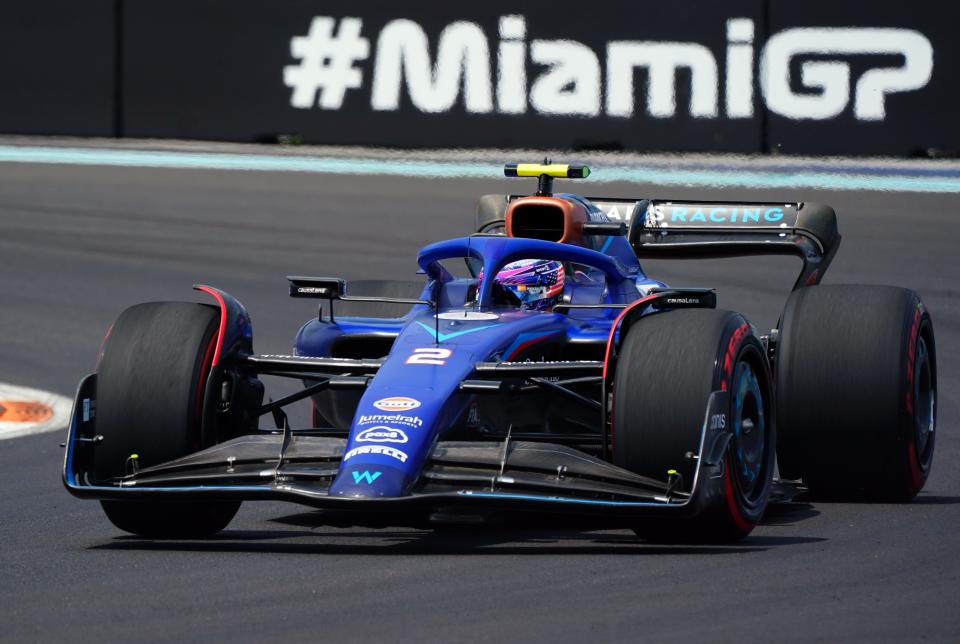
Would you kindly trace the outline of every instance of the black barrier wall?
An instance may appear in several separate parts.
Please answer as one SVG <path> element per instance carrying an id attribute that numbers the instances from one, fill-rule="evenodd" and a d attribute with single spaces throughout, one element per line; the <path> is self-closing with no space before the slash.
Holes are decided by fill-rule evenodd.
<path id="1" fill-rule="evenodd" d="M 604 11 L 574 1 L 519 14 L 516 2 L 473 3 L 467 11 L 460 3 L 369 1 L 337 7 L 337 3 L 236 3 L 225 21 L 221 2 L 172 1 L 131 3 L 127 8 L 126 131 L 130 136 L 248 139 L 292 131 L 312 142 L 410 146 L 611 147 L 630 149 L 757 151 L 761 146 L 758 109 L 750 93 L 734 97 L 741 104 L 736 118 L 727 117 L 721 91 L 725 81 L 721 65 L 729 14 L 756 25 L 760 18 L 759 0 L 690 3 L 672 11 L 637 12 L 637 3 L 603 3 Z M 674 43 L 643 43 L 641 33 Z M 166 45 L 176 33 L 176 48 Z"/>
<path id="2" fill-rule="evenodd" d="M 913 155 L 931 151 L 960 152 L 960 126 L 955 115 L 960 93 L 960 43 L 956 36 L 960 11 L 959 3 L 934 1 L 906 2 L 885 1 L 865 3 L 822 0 L 798 2 L 769 1 L 769 32 L 758 67 L 768 115 L 765 150 L 810 154 L 880 154 Z"/>
<path id="3" fill-rule="evenodd" d="M 8 0 L 1 12 L 21 18 L 0 22 L 1 74 L 12 93 L 0 108 L 0 131 L 268 142 L 289 134 L 305 142 L 412 147 L 479 147 L 592 148 L 643 151 L 908 155 L 960 149 L 960 128 L 949 112 L 957 93 L 959 47 L 953 35 L 960 12 L 954 4 L 809 0 L 802 3 L 761 0 L 650 2 L 573 2 L 529 3 L 494 0 L 470 5 L 416 1 L 367 0 L 361 3 L 247 0 L 119 0 L 70 4 L 48 0 Z M 48 26 L 23 29 L 27 15 L 58 15 Z M 68 77 L 53 83 L 57 61 L 70 60 Z M 39 60 L 24 54 L 37 48 L 44 42 Z"/>
<path id="4" fill-rule="evenodd" d="M 0 5 L 0 133 L 93 136 L 111 136 L 116 134 L 117 105 L 121 99 L 117 92 L 116 23 L 116 4 L 113 0 L 5 0 Z"/>

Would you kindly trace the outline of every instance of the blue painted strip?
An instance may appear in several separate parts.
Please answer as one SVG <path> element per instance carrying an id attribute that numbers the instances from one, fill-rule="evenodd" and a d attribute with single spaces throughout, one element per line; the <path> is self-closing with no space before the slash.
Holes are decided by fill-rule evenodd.
<path id="1" fill-rule="evenodd" d="M 69 487 L 79 490 L 86 490 L 110 492 L 124 492 L 128 491 L 135 492 L 139 491 L 146 492 L 170 492 L 174 493 L 207 491 L 211 490 L 216 491 L 274 492 L 278 490 L 269 485 L 258 486 L 242 485 L 230 486 L 232 485 L 186 486 L 153 487 L 133 486 L 122 487 L 90 485 L 71 483 Z"/>
<path id="2" fill-rule="evenodd" d="M 512 499 L 558 503 L 609 506 L 646 507 L 684 507 L 688 501 L 682 503 L 642 502 L 618 501 L 610 501 L 594 499 L 586 499 L 563 497 L 552 497 L 521 494 L 505 493 L 474 492 L 460 491 L 458 495 L 482 498 Z"/>
<path id="3" fill-rule="evenodd" d="M 285 155 L 250 154 L 12 146 L 0 146 L 0 162 L 94 165 L 196 169 L 299 172 L 334 174 L 377 175 L 434 178 L 493 178 L 501 176 L 502 166 L 493 163 L 320 157 Z M 960 171 L 944 170 L 942 175 L 930 172 L 930 168 L 910 168 L 874 165 L 856 167 L 856 173 L 826 162 L 822 165 L 791 168 L 785 166 L 750 169 L 744 166 L 712 167 L 599 166 L 591 177 L 591 183 L 624 182 L 695 187 L 737 187 L 771 189 L 813 188 L 827 190 L 854 190 L 947 193 L 960 193 Z"/>
<path id="4" fill-rule="evenodd" d="M 552 335 L 556 335 L 559 331 L 554 330 L 543 332 L 526 332 L 519 334 L 512 344 L 506 350 L 502 352 L 505 360 L 512 360 L 518 348 L 527 343 L 533 341 L 540 341 Z"/>
<path id="5" fill-rule="evenodd" d="M 423 322 L 417 321 L 417 323 L 429 333 L 437 342 L 444 342 L 450 339 L 463 335 L 483 330 L 494 326 L 496 325 L 486 325 L 449 333 L 445 334 L 441 332 L 438 333 L 435 328 L 431 327 Z"/>

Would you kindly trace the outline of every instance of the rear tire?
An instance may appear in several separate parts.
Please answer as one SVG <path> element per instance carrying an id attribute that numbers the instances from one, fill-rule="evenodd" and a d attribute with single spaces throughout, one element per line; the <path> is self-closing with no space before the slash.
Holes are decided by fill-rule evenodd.
<path id="1" fill-rule="evenodd" d="M 505 234 L 505 216 L 508 203 L 508 196 L 501 194 L 489 194 L 483 196 L 478 200 L 476 208 L 475 227 L 477 233 Z"/>
<path id="2" fill-rule="evenodd" d="M 770 374 L 762 344 L 742 316 L 733 312 L 707 309 L 684 309 L 648 316 L 631 327 L 622 345 L 614 381 L 614 436 L 613 451 L 615 464 L 651 478 L 667 480 L 667 470 L 677 470 L 682 476 L 682 488 L 689 492 L 696 467 L 686 453 L 697 453 L 710 393 L 719 390 L 730 391 L 727 427 L 732 434 L 724 467 L 724 494 L 710 500 L 705 510 L 693 518 L 648 520 L 636 528 L 637 534 L 648 540 L 662 542 L 729 542 L 745 537 L 757 525 L 766 507 L 772 484 L 776 440 Z"/>
<path id="3" fill-rule="evenodd" d="M 921 490 L 930 472 L 934 448 L 936 409 L 936 360 L 932 321 L 915 291 L 887 286 L 833 285 L 802 288 L 791 295 L 785 307 L 777 350 L 778 410 L 781 441 L 777 449 L 781 473 L 788 478 L 802 478 L 815 498 L 865 498 L 889 501 L 909 501 Z"/>
<path id="4" fill-rule="evenodd" d="M 214 307 L 195 303 L 161 302 L 136 305 L 124 311 L 117 320 L 106 342 L 97 377 L 97 433 L 103 436 L 94 453 L 94 477 L 102 483 L 127 475 L 131 456 L 137 454 L 136 463 L 141 468 L 166 462 L 202 449 L 201 427 L 205 386 L 211 369 L 219 322 L 219 311 Z M 104 501 L 102 505 L 108 518 L 120 529 L 144 536 L 204 536 L 223 529 L 240 506 L 238 502 L 176 502 Z"/>

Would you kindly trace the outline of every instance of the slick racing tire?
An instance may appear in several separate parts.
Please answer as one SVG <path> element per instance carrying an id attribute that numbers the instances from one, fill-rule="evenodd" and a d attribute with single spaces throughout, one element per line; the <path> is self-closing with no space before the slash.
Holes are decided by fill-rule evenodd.
<path id="1" fill-rule="evenodd" d="M 116 321 L 106 341 L 97 376 L 97 433 L 103 437 L 94 451 L 94 475 L 99 482 L 106 482 L 131 473 L 134 459 L 140 469 L 182 457 L 207 446 L 201 444 L 201 422 L 206 381 L 211 369 L 220 317 L 217 309 L 204 304 L 173 302 L 138 304 L 124 311 Z M 170 502 L 102 501 L 103 509 L 113 524 L 122 530 L 147 537 L 204 536 L 221 530 L 238 510 L 240 502 Z"/>
<path id="2" fill-rule="evenodd" d="M 708 402 L 712 391 L 729 391 L 724 429 L 732 434 L 724 457 L 722 494 L 704 500 L 704 509 L 690 519 L 659 518 L 642 522 L 634 529 L 641 538 L 658 542 L 714 543 L 735 541 L 749 534 L 762 517 L 770 496 L 775 460 L 775 430 L 771 376 L 763 345 L 743 317 L 730 311 L 707 309 L 683 309 L 647 316 L 630 327 L 620 351 L 613 384 L 613 453 L 615 465 L 658 480 L 668 481 L 668 470 L 675 470 L 681 475 L 676 488 L 690 493 L 694 478 L 695 462 L 690 456 L 698 453 Z"/>
<path id="3" fill-rule="evenodd" d="M 505 216 L 508 203 L 508 196 L 503 194 L 488 194 L 482 196 L 478 201 L 476 206 L 475 229 L 477 233 L 505 234 Z"/>
<path id="4" fill-rule="evenodd" d="M 101 501 L 103 509 L 112 524 L 121 530 L 146 538 L 165 539 L 204 538 L 221 531 L 231 522 L 241 505 L 240 501 L 195 502 L 173 501 Z"/>
<path id="5" fill-rule="evenodd" d="M 905 501 L 912 499 L 923 486 L 930 472 L 934 448 L 937 399 L 935 346 L 932 321 L 919 296 L 911 290 L 889 286 L 833 285 L 805 287 L 793 293 L 785 305 L 776 356 L 780 443 L 777 448 L 780 471 L 783 478 L 803 479 L 813 497 Z"/>

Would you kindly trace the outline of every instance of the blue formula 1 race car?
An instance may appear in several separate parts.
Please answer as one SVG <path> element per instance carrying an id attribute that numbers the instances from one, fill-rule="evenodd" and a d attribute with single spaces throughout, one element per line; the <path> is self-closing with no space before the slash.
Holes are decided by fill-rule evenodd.
<path id="1" fill-rule="evenodd" d="M 293 355 L 258 355 L 253 351 L 251 319 L 239 301 L 214 287 L 198 286 L 214 303 L 149 302 L 124 310 L 107 335 L 98 369 L 79 385 L 67 446 L 63 481 L 75 496 L 99 499 L 108 518 L 120 529 L 147 537 L 203 537 L 225 528 L 243 500 L 288 500 L 324 509 L 330 524 L 385 526 L 495 521 L 515 515 L 579 527 L 626 527 L 653 541 L 712 542 L 742 539 L 758 524 L 769 502 L 785 490 L 805 489 L 813 496 L 909 501 L 924 485 L 932 462 L 936 408 L 936 362 L 932 322 L 917 293 L 897 287 L 818 284 L 841 241 L 833 209 L 813 203 L 728 203 L 596 198 L 553 192 L 553 178 L 585 178 L 587 167 L 544 163 L 507 165 L 506 175 L 538 178 L 538 192 L 531 196 L 486 195 L 479 201 L 475 234 L 428 245 L 416 257 L 425 279 L 413 298 L 361 295 L 337 278 L 289 277 L 290 296 L 320 299 L 321 314 L 300 327 Z M 672 288 L 644 274 L 638 259 L 652 257 L 703 258 L 754 254 L 793 254 L 803 265 L 776 329 L 761 334 L 740 313 L 717 309 L 715 292 L 708 288 Z M 391 318 L 336 315 L 343 302 L 404 304 L 406 315 Z M 295 394 L 264 402 L 264 375 L 302 380 Z M 283 407 L 309 398 L 312 426 L 293 428 Z M 605 215 L 614 210 L 629 214 L 629 225 Z"/>

